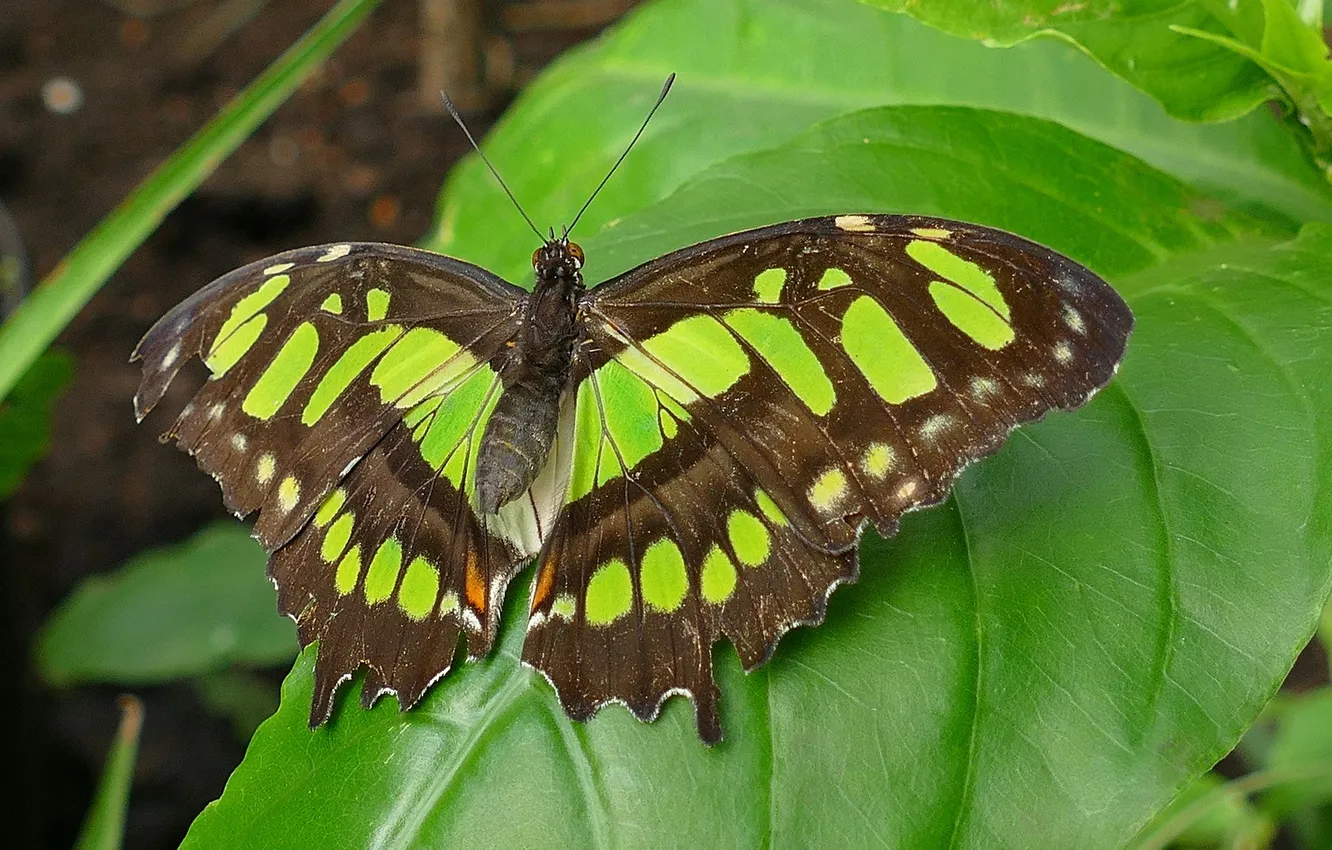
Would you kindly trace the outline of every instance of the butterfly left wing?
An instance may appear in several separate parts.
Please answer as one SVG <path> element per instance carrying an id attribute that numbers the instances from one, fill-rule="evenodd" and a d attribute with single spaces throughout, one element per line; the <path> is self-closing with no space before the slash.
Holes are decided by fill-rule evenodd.
<path id="1" fill-rule="evenodd" d="M 299 249 L 241 268 L 219 279 L 172 310 L 151 329 L 134 353 L 145 362 L 135 410 L 141 418 L 155 406 L 187 358 L 200 357 L 212 373 L 167 433 L 221 484 L 226 504 L 240 516 L 258 510 L 255 534 L 272 555 L 269 572 L 278 588 L 280 610 L 297 620 L 302 645 L 320 640 L 311 723 L 326 720 L 338 685 L 365 663 L 371 670 L 362 692 L 368 704 L 384 691 L 397 692 L 405 709 L 450 666 L 461 631 L 473 657 L 490 651 L 505 587 L 517 565 L 536 550 L 524 504 L 506 510 L 502 521 L 478 519 L 472 505 L 475 457 L 487 417 L 499 393 L 498 362 L 516 330 L 524 292 L 477 267 L 424 251 L 389 245 L 355 243 Z"/>
<path id="2" fill-rule="evenodd" d="M 798 221 L 714 240 L 656 260 L 594 290 L 583 302 L 582 321 L 587 344 L 579 350 L 570 502 L 540 554 L 524 660 L 548 675 L 570 715 L 585 718 L 607 701 L 624 701 L 639 718 L 653 718 L 665 696 L 679 691 L 694 698 L 702 739 L 720 739 L 710 655 L 714 641 L 728 636 L 748 670 L 763 662 L 788 628 L 821 621 L 828 593 L 857 574 L 855 543 L 866 520 L 890 535 L 903 512 L 942 501 L 964 465 L 995 450 L 1011 429 L 1057 408 L 1075 408 L 1111 378 L 1123 354 L 1133 317 L 1117 294 L 1093 273 L 1048 249 L 998 230 L 925 217 L 851 215 Z"/>

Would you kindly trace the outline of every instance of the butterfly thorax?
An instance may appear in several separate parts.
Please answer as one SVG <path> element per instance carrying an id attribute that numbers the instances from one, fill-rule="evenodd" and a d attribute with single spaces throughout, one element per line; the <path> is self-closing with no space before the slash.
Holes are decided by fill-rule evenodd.
<path id="1" fill-rule="evenodd" d="M 492 514 L 527 490 L 545 464 L 557 431 L 561 396 L 568 381 L 577 337 L 576 310 L 584 290 L 581 272 L 583 253 L 576 244 L 564 238 L 549 240 L 532 255 L 537 280 L 532 294 L 526 299 L 522 323 L 500 366 L 502 393 L 485 428 L 479 448 L 475 480 L 478 507 L 483 514 Z"/>

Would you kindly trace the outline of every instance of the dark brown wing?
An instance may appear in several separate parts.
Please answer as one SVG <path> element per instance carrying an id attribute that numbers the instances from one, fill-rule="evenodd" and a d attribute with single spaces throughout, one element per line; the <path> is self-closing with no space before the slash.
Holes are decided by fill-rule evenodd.
<path id="1" fill-rule="evenodd" d="M 654 717 L 664 696 L 681 691 L 695 698 L 702 738 L 719 739 L 709 649 L 723 634 L 735 644 L 747 669 L 763 662 L 786 629 L 822 619 L 827 594 L 856 574 L 855 543 L 865 520 L 890 535 L 905 511 L 940 502 L 965 464 L 993 452 L 1012 429 L 1053 409 L 1074 409 L 1114 376 L 1133 323 L 1127 305 L 1101 278 L 1066 258 L 1012 234 L 959 222 L 912 216 L 847 215 L 792 222 L 703 243 L 646 264 L 592 291 L 585 300 L 570 503 L 541 554 L 525 660 L 549 676 L 572 715 L 585 717 L 606 701 L 624 701 L 640 718 Z"/>
<path id="2" fill-rule="evenodd" d="M 281 610 L 297 619 L 303 644 L 320 640 L 312 723 L 326 719 L 336 685 L 364 663 L 371 668 L 365 698 L 392 690 L 409 706 L 429 683 L 449 668 L 460 629 L 467 631 L 471 654 L 489 651 L 504 587 L 518 563 L 532 552 L 532 534 L 480 522 L 469 504 L 476 446 L 499 385 L 492 361 L 514 336 L 525 292 L 476 267 L 424 251 L 389 245 L 354 243 L 304 248 L 263 260 L 222 277 L 168 313 L 143 339 L 133 357 L 143 360 L 143 380 L 135 402 L 140 419 L 152 409 L 187 358 L 200 357 L 212 373 L 167 433 L 221 484 L 226 504 L 240 516 L 258 510 L 255 534 L 273 555 L 269 571 L 278 586 Z"/>

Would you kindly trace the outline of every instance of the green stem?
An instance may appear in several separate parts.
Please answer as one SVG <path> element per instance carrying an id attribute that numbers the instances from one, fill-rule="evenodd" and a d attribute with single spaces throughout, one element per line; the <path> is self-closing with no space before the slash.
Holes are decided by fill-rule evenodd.
<path id="1" fill-rule="evenodd" d="M 0 399 L 4 398 L 31 364 L 125 260 L 140 245 L 170 211 L 191 192 L 275 110 L 333 50 L 349 36 L 380 0 L 340 0 L 321 20 L 148 177 L 86 236 L 0 327 Z"/>

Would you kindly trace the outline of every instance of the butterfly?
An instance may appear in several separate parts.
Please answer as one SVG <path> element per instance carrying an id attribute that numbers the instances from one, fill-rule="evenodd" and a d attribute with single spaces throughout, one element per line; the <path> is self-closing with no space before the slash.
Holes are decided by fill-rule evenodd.
<path id="1" fill-rule="evenodd" d="M 1010 431 L 1055 409 L 1075 409 L 1112 378 L 1123 356 L 1134 318 L 1114 289 L 1084 266 L 1024 238 L 992 228 L 924 215 L 843 214 L 792 221 L 712 239 L 659 257 L 590 289 L 582 280 L 583 251 L 564 234 L 545 238 L 532 257 L 536 284 L 530 293 L 475 265 L 423 250 L 374 242 L 329 244 L 290 251 L 231 271 L 174 308 L 147 333 L 133 355 L 144 364 L 135 406 L 140 420 L 156 405 L 186 360 L 199 357 L 211 374 L 166 433 L 221 484 L 224 501 L 238 516 L 258 512 L 253 533 L 268 551 L 280 609 L 296 621 L 302 646 L 318 641 L 310 726 L 327 721 L 339 685 L 364 667 L 363 704 L 391 692 L 405 711 L 450 669 L 460 637 L 473 659 L 491 652 L 507 587 L 530 558 L 536 560 L 522 660 L 548 678 L 569 716 L 584 720 L 609 701 L 624 703 L 640 720 L 654 719 L 668 695 L 684 694 L 694 702 L 698 735 L 709 744 L 722 739 L 710 649 L 726 637 L 748 670 L 764 664 L 787 629 L 821 623 L 831 591 L 857 578 L 857 543 L 866 526 L 891 536 L 904 512 L 942 502 L 963 466 L 996 450 Z"/>

